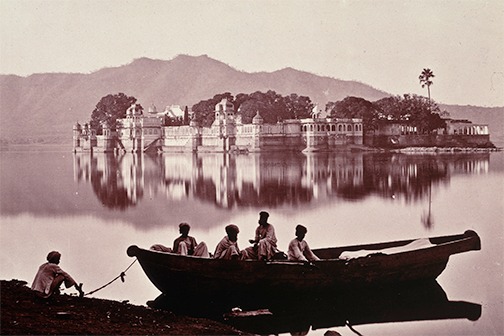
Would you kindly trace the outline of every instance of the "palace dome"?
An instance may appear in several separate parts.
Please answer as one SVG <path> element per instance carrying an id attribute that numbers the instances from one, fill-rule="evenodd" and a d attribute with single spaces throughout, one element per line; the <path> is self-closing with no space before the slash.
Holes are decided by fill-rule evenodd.
<path id="1" fill-rule="evenodd" d="M 260 115 L 258 110 L 257 112 L 253 119 L 252 118 L 252 123 L 255 124 L 261 124 L 265 121 L 264 120 Z"/>

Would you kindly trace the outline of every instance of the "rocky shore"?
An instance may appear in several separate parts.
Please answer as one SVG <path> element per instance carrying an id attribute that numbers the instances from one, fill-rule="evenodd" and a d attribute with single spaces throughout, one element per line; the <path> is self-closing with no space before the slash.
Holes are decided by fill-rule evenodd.
<path id="1" fill-rule="evenodd" d="M 485 148 L 487 147 L 405 147 L 407 148 L 394 149 L 390 150 L 394 152 L 409 153 L 432 153 L 436 154 L 449 153 L 476 153 L 495 152 L 502 151 L 504 148 L 491 147 Z"/>
<path id="2" fill-rule="evenodd" d="M 1 280 L 1 321 L 0 334 L 5 335 L 155 335 L 240 335 L 244 333 L 225 325 L 208 319 L 180 316 L 168 311 L 152 309 L 144 306 L 138 306 L 123 302 L 66 295 L 58 295 L 46 300 L 37 298 L 27 286 L 25 281 L 15 280 Z"/>

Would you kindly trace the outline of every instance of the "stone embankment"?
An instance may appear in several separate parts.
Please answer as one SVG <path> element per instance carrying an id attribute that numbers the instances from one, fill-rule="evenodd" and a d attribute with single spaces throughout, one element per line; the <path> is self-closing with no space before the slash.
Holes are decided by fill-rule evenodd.
<path id="1" fill-rule="evenodd" d="M 504 148 L 488 148 L 466 147 L 405 147 L 407 148 L 395 149 L 390 150 L 394 152 L 409 153 L 430 153 L 434 154 L 453 153 L 481 153 L 502 151 Z"/>

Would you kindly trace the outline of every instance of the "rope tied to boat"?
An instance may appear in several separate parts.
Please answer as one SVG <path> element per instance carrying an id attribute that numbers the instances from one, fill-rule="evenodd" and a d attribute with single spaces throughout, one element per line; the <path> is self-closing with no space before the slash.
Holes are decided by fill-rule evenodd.
<path id="1" fill-rule="evenodd" d="M 125 280 L 126 273 L 133 265 L 137 260 L 135 257 L 135 260 L 122 272 L 116 277 L 104 285 L 94 290 L 84 294 L 84 296 L 87 296 L 92 294 L 108 286 L 118 279 L 119 279 L 119 277 L 124 284 Z"/>

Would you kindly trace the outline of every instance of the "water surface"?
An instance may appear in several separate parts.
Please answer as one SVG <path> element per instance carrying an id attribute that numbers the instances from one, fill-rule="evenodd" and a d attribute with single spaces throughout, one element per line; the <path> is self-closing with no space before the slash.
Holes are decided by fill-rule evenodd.
<path id="1" fill-rule="evenodd" d="M 504 297 L 503 279 L 504 153 L 428 155 L 383 154 L 256 154 L 232 156 L 221 154 L 190 154 L 153 156 L 126 154 L 121 156 L 78 154 L 55 150 L 42 152 L 12 151 L 0 152 L 0 222 L 1 226 L 0 279 L 17 278 L 31 282 L 39 265 L 44 262 L 47 252 L 56 249 L 63 253 L 61 266 L 83 283 L 86 292 L 99 287 L 114 278 L 133 261 L 125 252 L 130 244 L 147 247 L 155 243 L 171 244 L 178 233 L 178 223 L 185 221 L 192 225 L 191 233 L 199 241 L 205 241 L 211 250 L 224 235 L 224 226 L 233 222 L 240 227 L 239 244 L 243 249 L 253 236 L 259 211 L 266 209 L 276 230 L 280 248 L 285 250 L 298 222 L 308 227 L 307 240 L 313 248 L 462 233 L 468 229 L 476 230 L 482 240 L 482 250 L 452 256 L 438 283 L 450 301 L 461 301 L 482 305 L 481 316 L 475 322 L 464 318 L 391 323 L 374 323 L 359 325 L 356 329 L 365 335 L 503 335 Z M 160 293 L 148 280 L 137 264 L 127 272 L 125 283 L 116 282 L 92 296 L 143 304 Z M 353 334 L 346 326 L 328 327 L 344 335 Z M 327 327 L 309 332 L 321 336 Z"/>

